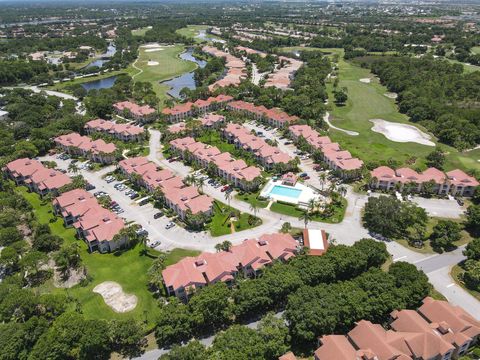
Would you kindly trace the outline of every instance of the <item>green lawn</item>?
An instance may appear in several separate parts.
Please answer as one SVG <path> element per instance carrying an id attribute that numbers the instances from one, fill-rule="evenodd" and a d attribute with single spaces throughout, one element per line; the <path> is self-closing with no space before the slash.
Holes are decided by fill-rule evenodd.
<path id="1" fill-rule="evenodd" d="M 211 26 L 205 25 L 187 25 L 189 26 L 176 30 L 176 34 L 177 33 L 191 39 L 194 39 L 195 42 L 200 43 L 204 41 L 204 40 L 195 37 L 199 34 L 200 30 L 206 30 Z M 214 35 L 210 34 L 206 35 L 212 38 L 219 39 L 221 39 L 220 38 Z"/>
<path id="2" fill-rule="evenodd" d="M 331 217 L 326 218 L 319 215 L 313 216 L 312 221 L 318 222 L 333 223 L 338 223 L 342 222 L 344 217 L 347 205 L 346 199 L 342 198 L 342 205 L 335 208 L 334 212 Z M 275 202 L 270 206 L 270 211 L 289 216 L 299 218 L 303 215 L 304 211 L 297 208 L 293 205 L 283 203 Z"/>
<path id="3" fill-rule="evenodd" d="M 135 29 L 131 31 L 132 35 L 137 36 L 145 36 L 146 32 L 151 28 L 149 27 L 142 27 L 144 28 Z"/>
<path id="4" fill-rule="evenodd" d="M 181 45 L 175 45 L 173 46 L 165 46 L 159 51 L 147 52 L 149 49 L 141 47 L 139 50 L 139 57 L 135 64 L 138 69 L 133 68 L 133 66 L 129 66 L 129 73 L 133 76 L 135 81 L 151 82 L 155 93 L 160 99 L 162 104 L 167 97 L 168 86 L 159 83 L 196 69 L 197 65 L 193 62 L 180 59 L 179 55 L 185 50 L 185 46 Z M 158 62 L 158 65 L 149 66 L 148 61 Z"/>
<path id="5" fill-rule="evenodd" d="M 474 54 L 480 54 L 480 46 L 475 46 L 471 48 L 471 52 Z"/>
<path id="6" fill-rule="evenodd" d="M 332 123 L 341 128 L 359 132 L 359 136 L 351 136 L 334 129 L 329 130 L 330 137 L 341 144 L 342 148 L 349 150 L 353 155 L 365 161 L 374 160 L 386 160 L 392 157 L 404 164 L 409 160 L 416 159 L 415 163 L 409 165 L 425 166 L 425 158 L 434 148 L 412 142 L 406 143 L 392 142 L 381 134 L 374 132 L 370 130 L 373 125 L 369 120 L 378 118 L 399 123 L 410 123 L 407 116 L 400 114 L 394 100 L 388 98 L 384 95 L 387 91 L 371 73 L 368 69 L 364 69 L 350 62 L 345 62 L 342 56 L 339 61 L 339 68 L 340 88 L 346 87 L 348 91 L 348 100 L 345 106 L 337 106 L 333 104 L 332 83 L 326 84 L 330 95 L 329 102 L 332 109 L 331 114 L 333 118 Z M 480 149 L 466 153 L 462 153 L 451 147 L 442 144 L 442 146 L 448 153 L 445 167 L 447 171 L 454 168 L 469 169 L 475 168 L 480 170 L 480 163 L 476 160 L 480 159 Z M 360 82 L 360 78 L 372 78 L 372 82 L 368 84 Z M 328 52 L 333 49 L 324 49 Z M 426 130 L 419 126 L 422 131 Z"/>
<path id="7" fill-rule="evenodd" d="M 260 208 L 264 208 L 268 206 L 268 201 L 266 200 L 259 200 L 258 198 L 259 192 L 254 192 L 256 193 L 252 193 L 238 194 L 234 197 L 239 200 L 244 201 L 252 205 L 254 204 L 255 205 Z"/>
<path id="8" fill-rule="evenodd" d="M 71 228 L 64 228 L 62 219 L 54 217 L 51 204 L 42 202 L 37 194 L 27 192 L 26 188 L 20 187 L 18 191 L 29 201 L 39 222 L 50 224 L 53 233 L 60 236 L 65 240 L 65 244 L 76 242 L 81 245 L 81 255 L 83 263 L 93 280 L 84 287 L 78 285 L 68 290 L 64 289 L 54 288 L 51 282 L 41 287 L 39 291 L 65 292 L 70 297 L 74 299 L 81 307 L 83 313 L 87 318 L 98 319 L 119 319 L 130 318 L 148 322 L 148 329 L 153 327 L 155 317 L 159 309 L 157 301 L 147 287 L 147 272 L 153 260 L 159 253 L 154 250 L 149 250 L 148 255 L 141 255 L 143 247 L 139 245 L 132 249 L 123 252 L 103 254 L 97 253 L 88 253 L 86 244 L 74 237 L 75 231 Z M 136 295 L 138 299 L 137 306 L 133 311 L 123 314 L 116 313 L 107 306 L 101 296 L 92 291 L 95 286 L 104 281 L 114 281 L 120 284 L 125 292 Z M 175 249 L 168 253 L 166 265 L 174 264 L 184 257 L 196 255 L 200 252 L 182 249 Z"/>
<path id="9" fill-rule="evenodd" d="M 212 221 L 206 225 L 210 229 L 210 234 L 214 237 L 231 234 L 231 228 L 229 219 L 231 212 L 239 211 L 217 200 L 215 200 L 214 209 L 214 214 L 211 220 Z M 261 220 L 252 226 L 248 221 L 251 216 L 247 213 L 241 213 L 237 221 L 234 222 L 235 226 L 235 232 L 246 230 L 261 225 Z"/>

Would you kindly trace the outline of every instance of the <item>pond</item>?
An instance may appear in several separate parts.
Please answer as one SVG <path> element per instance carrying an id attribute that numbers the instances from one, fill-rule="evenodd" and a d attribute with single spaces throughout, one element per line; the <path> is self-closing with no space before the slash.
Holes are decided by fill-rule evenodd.
<path id="1" fill-rule="evenodd" d="M 206 30 L 199 30 L 199 34 L 194 37 L 197 38 L 203 41 L 209 41 L 214 42 L 225 43 L 225 41 L 220 39 L 215 38 L 210 36 L 206 33 Z"/>
<path id="2" fill-rule="evenodd" d="M 88 64 L 85 68 L 90 68 L 95 66 L 100 68 L 100 67 L 104 66 L 102 65 L 108 61 L 109 60 L 97 59 Z"/>
<path id="3" fill-rule="evenodd" d="M 180 91 L 186 87 L 192 90 L 196 88 L 194 77 L 194 72 L 189 72 L 182 75 L 161 83 L 170 87 L 170 90 L 166 92 L 171 96 L 175 98 L 180 98 Z M 197 59 L 193 55 L 193 49 L 189 49 L 180 55 L 180 58 L 187 61 L 191 61 L 196 63 L 200 68 L 204 68 L 206 65 L 206 61 Z"/>
<path id="4" fill-rule="evenodd" d="M 105 78 L 87 82 L 81 84 L 82 87 L 88 91 L 93 89 L 100 90 L 98 89 L 111 88 L 114 84 L 117 77 L 118 76 L 113 76 Z"/>

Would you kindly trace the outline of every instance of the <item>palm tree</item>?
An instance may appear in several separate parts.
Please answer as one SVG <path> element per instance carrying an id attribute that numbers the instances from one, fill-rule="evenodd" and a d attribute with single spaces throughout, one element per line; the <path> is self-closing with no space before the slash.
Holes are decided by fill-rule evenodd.
<path id="1" fill-rule="evenodd" d="M 321 185 L 322 191 L 324 190 L 324 186 L 326 179 L 326 175 L 323 171 L 319 176 Z"/>
<path id="2" fill-rule="evenodd" d="M 229 207 L 230 207 L 231 193 L 232 192 L 226 191 L 225 194 L 225 198 L 227 201 Z"/>
<path id="3" fill-rule="evenodd" d="M 195 183 L 195 177 L 191 174 L 185 177 L 184 181 L 187 185 L 191 185 Z"/>
<path id="4" fill-rule="evenodd" d="M 347 189 L 346 187 L 342 185 L 343 186 L 339 186 L 338 190 L 341 195 L 345 197 L 346 193 L 347 193 Z"/>
<path id="5" fill-rule="evenodd" d="M 254 214 L 255 218 L 258 211 L 258 205 L 254 202 L 255 203 L 251 203 L 250 208 Z"/>
<path id="6" fill-rule="evenodd" d="M 68 167 L 68 171 L 73 173 L 76 174 L 79 172 L 79 169 L 77 165 L 75 164 L 77 163 L 70 163 Z"/>
<path id="7" fill-rule="evenodd" d="M 315 198 L 314 200 L 313 198 L 309 200 L 308 205 L 308 212 L 313 213 L 315 210 L 317 204 L 316 203 Z"/>
<path id="8" fill-rule="evenodd" d="M 301 219 L 304 223 L 305 230 L 307 227 L 309 221 L 312 220 L 312 216 L 310 212 L 309 211 L 305 211 L 299 218 L 300 221 Z"/>
<path id="9" fill-rule="evenodd" d="M 330 194 L 331 193 L 334 192 L 336 189 L 336 184 L 333 182 L 331 182 L 328 190 Z"/>
<path id="10" fill-rule="evenodd" d="M 203 178 L 196 178 L 196 185 L 199 192 L 203 192 L 203 187 L 205 183 L 205 179 Z"/>

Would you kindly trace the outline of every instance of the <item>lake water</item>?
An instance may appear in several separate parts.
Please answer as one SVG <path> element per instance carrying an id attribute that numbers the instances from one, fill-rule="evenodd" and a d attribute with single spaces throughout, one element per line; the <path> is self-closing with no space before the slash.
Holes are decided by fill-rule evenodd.
<path id="1" fill-rule="evenodd" d="M 85 68 L 90 68 L 95 66 L 99 67 L 99 68 L 103 66 L 103 64 L 107 62 L 109 60 L 96 59 L 98 60 L 95 60 L 87 65 Z"/>
<path id="2" fill-rule="evenodd" d="M 105 88 L 111 88 L 114 84 L 117 77 L 116 76 L 112 76 L 110 77 L 101 79 L 88 82 L 82 83 L 82 87 L 88 91 L 93 89 L 97 89 L 97 90 Z"/>
<path id="3" fill-rule="evenodd" d="M 206 30 L 199 30 L 199 34 L 194 37 L 197 38 L 203 41 L 210 41 L 214 42 L 225 43 L 225 41 L 220 39 L 217 39 L 208 35 L 206 32 Z"/>
<path id="4" fill-rule="evenodd" d="M 175 98 L 180 98 L 180 91 L 186 87 L 192 90 L 196 88 L 194 77 L 194 72 L 189 72 L 177 77 L 167 81 L 161 83 L 167 85 L 171 88 L 167 93 L 171 96 Z M 189 49 L 180 55 L 180 58 L 187 61 L 191 61 L 197 63 L 198 67 L 202 68 L 206 66 L 206 61 L 201 60 L 197 59 L 193 56 L 193 49 Z"/>

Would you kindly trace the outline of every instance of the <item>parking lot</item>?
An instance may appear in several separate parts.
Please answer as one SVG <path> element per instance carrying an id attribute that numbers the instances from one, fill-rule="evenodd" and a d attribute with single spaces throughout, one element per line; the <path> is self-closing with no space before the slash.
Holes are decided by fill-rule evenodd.
<path id="1" fill-rule="evenodd" d="M 76 163 L 79 170 L 78 172 L 95 188 L 88 190 L 93 194 L 102 192 L 110 197 L 115 206 L 113 210 L 128 223 L 137 223 L 148 232 L 148 244 L 162 250 L 167 250 L 187 245 L 182 242 L 182 239 L 194 236 L 182 228 L 176 225 L 166 230 L 166 226 L 172 221 L 165 216 L 155 218 L 155 214 L 159 212 L 150 202 L 142 206 L 138 204 L 139 198 L 132 199 L 124 193 L 128 191 L 127 186 L 118 188 L 121 182 L 115 180 L 108 182 L 104 179 L 105 175 L 114 170 L 114 166 L 109 166 L 95 172 L 89 171 L 81 168 L 82 163 Z M 65 160 L 50 156 L 44 156 L 40 160 L 56 161 L 58 170 L 68 171 L 70 163 L 70 159 Z M 189 244 L 189 248 L 196 248 L 195 244 Z M 197 248 L 201 248 L 200 240 Z M 121 211 L 115 210 L 116 209 L 121 209 Z"/>

